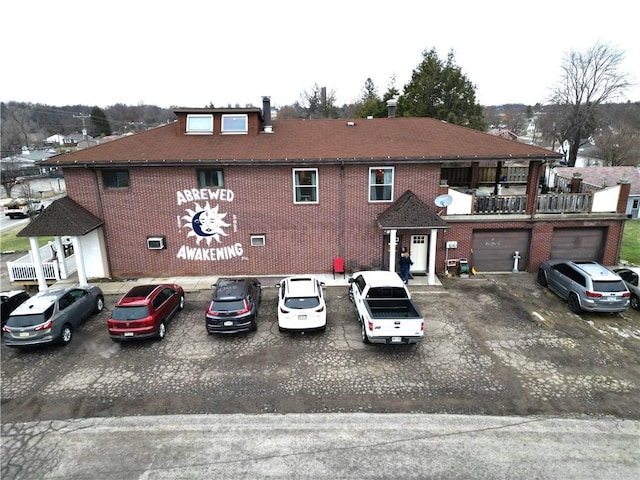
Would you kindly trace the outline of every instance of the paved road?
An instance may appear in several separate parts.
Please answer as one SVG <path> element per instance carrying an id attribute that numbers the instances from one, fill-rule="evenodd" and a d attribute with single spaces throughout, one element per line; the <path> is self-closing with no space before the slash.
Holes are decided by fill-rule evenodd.
<path id="1" fill-rule="evenodd" d="M 3 425 L 2 478 L 32 478 L 73 480 L 130 479 L 407 479 L 411 478 L 528 480 L 538 478 L 635 480 L 639 475 L 638 448 L 640 421 L 608 420 L 409 414 L 268 414 L 264 415 L 191 415 L 88 419 L 36 422 L 25 425 Z"/>
<path id="2" fill-rule="evenodd" d="M 257 333 L 227 337 L 207 336 L 203 325 L 209 291 L 188 292 L 186 307 L 171 325 L 163 342 L 112 344 L 106 332 L 106 319 L 117 297 L 107 296 L 107 310 L 81 327 L 70 345 L 20 352 L 2 346 L 2 479 L 27 478 L 14 469 L 29 466 L 32 458 L 37 477 L 94 478 L 286 478 L 297 468 L 303 478 L 361 478 L 410 477 L 417 472 L 442 478 L 629 478 L 638 468 L 640 405 L 640 313 L 630 310 L 620 315 L 573 315 L 558 297 L 536 285 L 532 273 L 445 280 L 442 288 L 410 286 L 426 318 L 426 342 L 408 347 L 364 345 L 345 288 L 327 288 L 328 328 L 322 335 L 282 335 L 277 330 L 275 288 L 265 288 Z M 459 415 L 467 418 L 439 427 L 439 423 Z M 523 422 L 527 425 L 504 429 L 494 427 Z M 325 448 L 320 455 L 308 455 L 321 446 Z M 394 473 L 386 465 L 399 465 Z"/>

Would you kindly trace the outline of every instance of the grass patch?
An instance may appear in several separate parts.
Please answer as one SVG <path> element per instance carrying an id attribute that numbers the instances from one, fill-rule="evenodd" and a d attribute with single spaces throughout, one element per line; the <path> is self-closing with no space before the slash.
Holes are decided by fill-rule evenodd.
<path id="1" fill-rule="evenodd" d="M 7 252 L 13 251 L 20 252 L 28 252 L 30 249 L 30 242 L 29 237 L 17 237 L 17 233 L 24 229 L 26 225 L 22 225 L 0 234 L 0 252 Z M 38 242 L 39 246 L 44 246 L 50 241 L 54 241 L 54 237 L 48 236 L 50 237 L 38 237 Z"/>
<path id="2" fill-rule="evenodd" d="M 632 220 L 626 220 L 624 227 L 624 231 L 620 253 L 620 259 L 635 265 L 640 265 L 640 219 L 634 219 Z"/>

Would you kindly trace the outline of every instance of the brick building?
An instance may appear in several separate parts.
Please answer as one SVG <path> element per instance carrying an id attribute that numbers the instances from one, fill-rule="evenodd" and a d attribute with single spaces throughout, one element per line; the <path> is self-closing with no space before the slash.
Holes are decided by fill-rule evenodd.
<path id="1" fill-rule="evenodd" d="M 63 204 L 53 205 L 21 232 L 21 236 L 70 235 L 66 227 L 79 218 L 88 218 L 87 225 L 76 225 L 73 232 L 79 273 L 90 278 L 123 278 L 195 275 L 278 275 L 331 272 L 333 257 L 344 257 L 347 268 L 395 268 L 401 246 L 410 248 L 414 274 L 431 276 L 457 267 L 463 258 L 478 271 L 511 271 L 517 251 L 520 270 L 534 271 L 542 260 L 554 256 L 588 257 L 608 264 L 616 262 L 625 219 L 624 206 L 629 187 L 623 183 L 597 193 L 540 194 L 545 168 L 562 157 L 555 152 L 429 118 L 386 118 L 343 120 L 271 120 L 270 98 L 263 98 L 263 108 L 176 108 L 177 121 L 142 133 L 49 159 L 44 164 L 63 169 L 68 197 Z"/>

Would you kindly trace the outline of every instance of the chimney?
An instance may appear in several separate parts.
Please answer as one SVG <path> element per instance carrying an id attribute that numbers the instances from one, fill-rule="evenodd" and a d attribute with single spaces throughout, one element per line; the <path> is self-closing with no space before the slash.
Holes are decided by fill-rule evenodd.
<path id="1" fill-rule="evenodd" d="M 395 117 L 397 101 L 395 100 L 391 99 L 387 101 L 388 114 L 388 118 L 393 118 Z"/>
<path id="2" fill-rule="evenodd" d="M 264 129 L 264 133 L 273 133 L 271 121 L 271 113 L 270 96 L 263 96 L 262 101 L 263 99 L 263 107 Z"/>

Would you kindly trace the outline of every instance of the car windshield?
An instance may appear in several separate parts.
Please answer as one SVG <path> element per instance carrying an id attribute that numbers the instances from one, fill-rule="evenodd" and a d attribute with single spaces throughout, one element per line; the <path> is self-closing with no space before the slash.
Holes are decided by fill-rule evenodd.
<path id="1" fill-rule="evenodd" d="M 593 287 L 594 291 L 599 292 L 619 292 L 627 290 L 624 282 L 620 281 L 593 281 Z"/>
<path id="2" fill-rule="evenodd" d="M 244 310 L 245 308 L 244 299 L 238 299 L 240 300 L 224 301 L 212 301 L 210 309 L 212 311 L 224 312 L 237 311 Z"/>
<path id="3" fill-rule="evenodd" d="M 29 327 L 45 323 L 46 321 L 45 314 L 26 315 L 10 316 L 6 324 L 10 327 Z"/>
<path id="4" fill-rule="evenodd" d="M 292 297 L 286 298 L 284 304 L 287 308 L 294 309 L 308 309 L 318 307 L 320 304 L 320 299 L 316 296 L 311 297 Z"/>
<path id="5" fill-rule="evenodd" d="M 117 320 L 134 320 L 144 318 L 149 315 L 148 308 L 145 306 L 134 306 L 130 307 L 115 307 L 112 314 L 112 319 Z"/>

